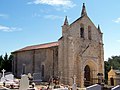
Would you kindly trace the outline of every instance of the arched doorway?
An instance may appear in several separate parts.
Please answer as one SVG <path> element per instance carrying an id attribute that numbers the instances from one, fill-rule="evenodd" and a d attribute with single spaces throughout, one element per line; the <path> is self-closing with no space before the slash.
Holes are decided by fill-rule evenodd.
<path id="1" fill-rule="evenodd" d="M 114 86 L 114 80 L 112 76 L 110 79 L 111 86 Z"/>
<path id="2" fill-rule="evenodd" d="M 85 87 L 90 86 L 90 75 L 91 77 L 90 72 L 90 68 L 87 64 L 84 69 L 84 85 Z"/>

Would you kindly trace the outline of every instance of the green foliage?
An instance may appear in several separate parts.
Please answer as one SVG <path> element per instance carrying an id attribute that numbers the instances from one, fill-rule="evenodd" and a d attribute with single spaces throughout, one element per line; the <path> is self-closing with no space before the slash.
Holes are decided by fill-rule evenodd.
<path id="1" fill-rule="evenodd" d="M 118 70 L 120 70 L 120 56 L 113 56 L 110 58 L 108 58 L 108 61 L 104 61 L 105 74 L 105 78 L 107 81 L 108 77 L 108 73 L 110 70 L 112 65 L 113 69 Z"/>
<path id="2" fill-rule="evenodd" d="M 0 59 L 0 68 L 1 70 L 3 60 L 3 56 L 1 54 Z"/>
<path id="3" fill-rule="evenodd" d="M 12 70 L 12 64 L 13 56 L 12 55 L 8 56 L 6 52 L 5 56 L 2 56 L 1 54 L 0 59 L 0 72 L 3 68 L 4 69 L 8 72 L 11 72 Z"/>

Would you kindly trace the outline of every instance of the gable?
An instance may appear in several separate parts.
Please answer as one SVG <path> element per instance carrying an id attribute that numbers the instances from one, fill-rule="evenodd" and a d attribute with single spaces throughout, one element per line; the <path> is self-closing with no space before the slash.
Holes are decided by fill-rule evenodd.
<path id="1" fill-rule="evenodd" d="M 93 23 L 88 16 L 83 16 L 79 18 L 72 23 L 70 25 L 68 30 L 67 31 L 67 35 L 69 35 L 77 38 L 80 37 L 80 28 L 83 27 L 84 29 L 84 39 L 89 39 L 88 34 L 89 34 L 89 30 L 88 32 L 90 26 L 91 30 L 91 39 L 98 42 L 102 40 L 101 35 L 102 34 L 100 30 L 99 31 Z"/>
<path id="2" fill-rule="evenodd" d="M 108 73 L 108 76 L 116 75 L 114 70 L 110 70 Z"/>

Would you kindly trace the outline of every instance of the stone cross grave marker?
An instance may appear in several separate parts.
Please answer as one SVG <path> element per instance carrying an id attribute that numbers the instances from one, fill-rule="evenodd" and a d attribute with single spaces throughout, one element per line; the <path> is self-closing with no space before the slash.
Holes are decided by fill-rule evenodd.
<path id="1" fill-rule="evenodd" d="M 2 72 L 2 77 L 6 76 L 5 75 L 5 71 L 7 70 L 3 69 Z"/>
<path id="2" fill-rule="evenodd" d="M 7 70 L 3 69 L 2 72 L 1 82 L 5 82 L 5 71 Z"/>
<path id="3" fill-rule="evenodd" d="M 77 90 L 76 80 L 76 76 L 74 74 L 73 79 L 73 81 L 72 90 Z"/>
<path id="4" fill-rule="evenodd" d="M 76 75 L 74 75 L 73 79 L 73 83 L 76 83 Z"/>
<path id="5" fill-rule="evenodd" d="M 20 86 L 19 90 L 27 90 L 29 87 L 29 83 L 28 76 L 26 75 L 22 75 L 21 79 L 20 80 Z"/>

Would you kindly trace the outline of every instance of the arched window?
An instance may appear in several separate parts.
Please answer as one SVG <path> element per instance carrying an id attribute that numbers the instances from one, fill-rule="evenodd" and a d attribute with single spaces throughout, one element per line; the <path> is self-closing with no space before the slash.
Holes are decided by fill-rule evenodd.
<path id="1" fill-rule="evenodd" d="M 22 64 L 22 74 L 25 74 L 26 73 L 26 69 L 25 71 L 26 68 L 26 65 L 24 64 Z"/>
<path id="2" fill-rule="evenodd" d="M 82 24 L 79 26 L 81 27 L 80 30 L 80 37 L 83 38 L 84 38 L 84 25 Z"/>
<path id="3" fill-rule="evenodd" d="M 91 26 L 88 26 L 88 39 L 91 40 L 92 39 L 91 34 Z"/>
<path id="4" fill-rule="evenodd" d="M 41 68 L 42 70 L 42 77 L 44 77 L 44 66 L 43 64 Z"/>

